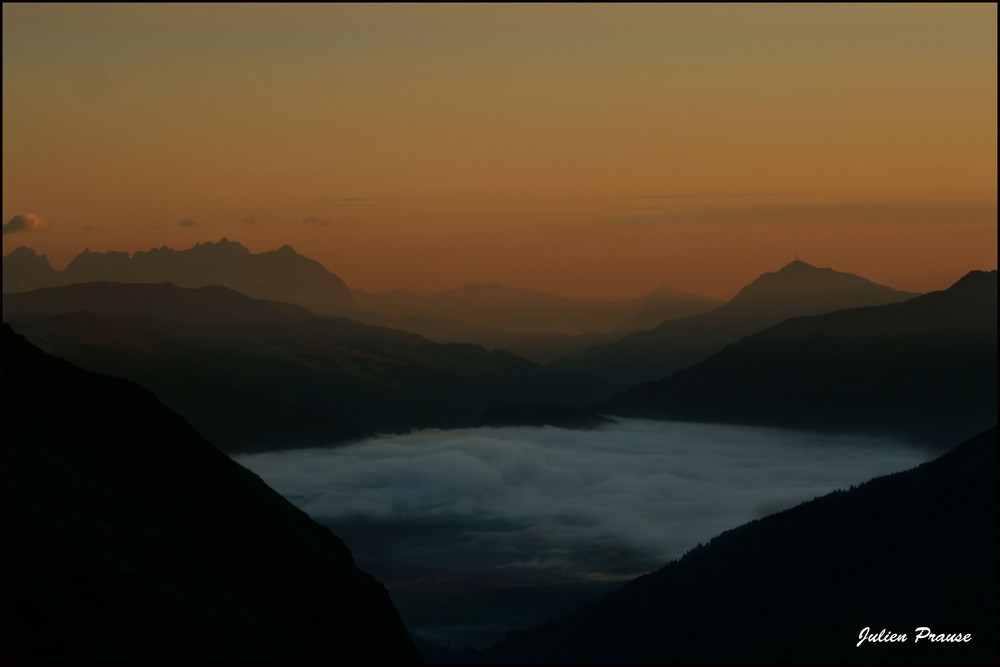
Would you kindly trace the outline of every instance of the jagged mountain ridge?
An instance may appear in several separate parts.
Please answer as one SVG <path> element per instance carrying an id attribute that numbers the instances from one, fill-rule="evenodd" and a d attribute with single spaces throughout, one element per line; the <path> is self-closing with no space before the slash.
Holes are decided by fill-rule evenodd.
<path id="1" fill-rule="evenodd" d="M 349 319 L 317 315 L 299 306 L 253 299 L 223 287 L 187 289 L 168 284 L 89 283 L 6 295 L 3 304 L 4 319 L 42 348 L 91 370 L 127 378 L 155 391 L 167 406 L 177 411 L 226 451 L 249 451 L 330 444 L 384 432 L 405 432 L 412 428 L 473 426 L 487 409 L 518 402 L 584 403 L 595 400 L 604 390 L 572 375 L 552 371 L 504 352 L 489 352 L 475 345 L 437 344 L 410 333 L 363 324 Z"/>
<path id="2" fill-rule="evenodd" d="M 156 664 L 418 663 L 420 659 L 383 586 L 356 567 L 346 545 L 202 438 L 187 422 L 161 405 L 152 393 L 126 380 L 94 374 L 42 352 L 3 325 L 3 630 L 2 658 L 5 664 L 38 663 Z"/>
<path id="3" fill-rule="evenodd" d="M 659 379 L 703 360 L 743 337 L 792 317 L 819 314 L 844 309 L 898 302 L 916 295 L 880 285 L 855 275 L 812 266 L 797 259 L 776 272 L 764 274 L 746 286 L 732 299 L 715 310 L 664 322 L 655 328 L 630 334 L 616 341 L 595 346 L 581 353 L 565 357 L 552 363 L 551 368 L 580 372 L 602 380 L 621 391 L 639 383 Z"/>
<path id="4" fill-rule="evenodd" d="M 344 282 L 317 262 L 300 255 L 288 244 L 274 251 L 254 254 L 241 244 L 222 238 L 218 243 L 197 244 L 189 249 L 176 251 L 165 246 L 135 253 L 83 251 L 61 271 L 53 271 L 46 258 L 27 248 L 19 248 L 5 257 L 3 263 L 4 292 L 18 292 L 47 287 L 102 281 L 129 283 L 155 283 L 170 282 L 182 287 L 195 288 L 219 284 L 252 297 L 298 304 L 321 314 L 347 315 L 358 312 L 358 307 Z"/>
<path id="5" fill-rule="evenodd" d="M 617 415 L 847 431 L 902 432 L 915 439 L 937 445 L 961 439 L 997 421 L 997 272 L 973 271 L 946 290 L 922 295 L 903 302 L 794 318 L 741 340 L 701 363 L 656 382 L 639 384 L 598 407 Z"/>

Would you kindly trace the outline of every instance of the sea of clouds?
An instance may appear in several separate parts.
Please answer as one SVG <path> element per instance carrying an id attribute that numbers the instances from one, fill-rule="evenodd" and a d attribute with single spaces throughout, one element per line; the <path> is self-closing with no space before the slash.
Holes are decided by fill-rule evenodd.
<path id="1" fill-rule="evenodd" d="M 490 624 L 501 634 L 505 623 L 485 617 L 500 608 L 488 600 L 490 592 L 560 587 L 574 603 L 587 583 L 623 581 L 661 566 L 724 530 L 838 489 L 920 464 L 929 458 L 926 452 L 886 438 L 821 434 L 780 429 L 638 420 L 626 420 L 590 431 L 542 428 L 483 428 L 449 431 L 425 430 L 406 435 L 369 439 L 347 447 L 295 450 L 240 456 L 237 460 L 318 521 L 330 527 L 349 545 L 359 565 L 386 584 L 410 626 Z M 508 618 L 506 625 L 544 620 L 523 609 Z M 454 599 L 444 610 L 428 605 L 429 595 L 439 600 Z M 527 605 L 540 614 L 553 613 L 536 599 Z"/>

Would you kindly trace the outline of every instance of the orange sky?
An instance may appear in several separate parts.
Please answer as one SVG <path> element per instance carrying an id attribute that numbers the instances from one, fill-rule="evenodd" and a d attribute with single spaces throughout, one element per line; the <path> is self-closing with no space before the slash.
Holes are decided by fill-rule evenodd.
<path id="1" fill-rule="evenodd" d="M 84 248 L 132 251 L 167 245 L 180 249 L 226 236 L 259 252 L 287 243 L 336 272 L 352 286 L 376 290 L 405 286 L 425 293 L 471 282 L 500 282 L 572 296 L 635 296 L 661 284 L 720 297 L 796 257 L 915 292 L 944 288 L 968 270 L 996 268 L 997 96 L 997 5 L 178 5 L 25 5 L 3 4 L 3 219 L 30 213 L 46 221 L 47 231 L 4 233 L 4 254 L 22 244 L 47 254 L 58 269 Z"/>

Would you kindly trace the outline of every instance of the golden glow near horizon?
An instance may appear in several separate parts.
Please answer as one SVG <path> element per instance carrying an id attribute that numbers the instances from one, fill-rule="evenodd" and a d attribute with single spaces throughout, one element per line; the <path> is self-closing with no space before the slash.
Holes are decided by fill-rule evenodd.
<path id="1" fill-rule="evenodd" d="M 27 5 L 3 4 L 3 219 L 30 213 L 48 222 L 48 231 L 4 233 L 4 254 L 23 244 L 48 255 L 58 269 L 83 249 L 130 251 L 231 238 L 258 252 L 290 244 L 357 287 L 376 290 L 404 287 L 427 293 L 471 282 L 499 282 L 573 296 L 606 298 L 639 295 L 659 284 L 725 298 L 764 271 L 775 270 L 795 257 L 916 292 L 943 288 L 969 270 L 996 268 L 997 98 L 997 5 L 153 5 Z"/>

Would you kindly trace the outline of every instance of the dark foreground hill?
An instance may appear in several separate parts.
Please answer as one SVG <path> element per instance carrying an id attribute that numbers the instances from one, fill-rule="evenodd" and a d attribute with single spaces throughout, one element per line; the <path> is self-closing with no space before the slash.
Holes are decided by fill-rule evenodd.
<path id="1" fill-rule="evenodd" d="M 730 301 L 709 312 L 667 321 L 652 329 L 636 332 L 613 342 L 597 345 L 583 352 L 560 359 L 551 364 L 552 368 L 583 373 L 606 382 L 621 391 L 641 382 L 657 380 L 701 361 L 743 337 L 779 323 L 791 317 L 820 314 L 843 309 L 885 304 L 902 301 L 915 295 L 877 284 L 855 275 L 812 266 L 798 259 L 776 272 L 764 274 L 745 287 Z"/>
<path id="2" fill-rule="evenodd" d="M 253 299 L 219 286 L 185 290 L 170 284 L 90 283 L 4 295 L 4 320 L 45 350 L 90 370 L 126 378 L 153 390 L 168 407 L 178 412 L 224 451 L 255 451 L 329 444 L 383 432 L 407 432 L 410 428 L 474 426 L 483 412 L 497 406 L 528 402 L 584 403 L 600 398 L 600 391 L 569 375 L 549 370 L 505 352 L 489 352 L 475 345 L 433 343 L 416 335 L 336 317 L 317 315 L 295 305 Z"/>
<path id="3" fill-rule="evenodd" d="M 901 303 L 841 311 L 818 316 L 794 318 L 740 341 L 704 362 L 657 382 L 638 385 L 602 406 L 601 410 L 617 415 L 842 431 L 896 432 L 937 446 L 947 446 L 997 422 L 997 272 L 971 272 L 945 291 L 926 294 Z"/>
<path id="4" fill-rule="evenodd" d="M 190 249 L 176 251 L 167 247 L 134 253 L 82 251 L 63 271 L 54 271 L 45 256 L 38 256 L 31 248 L 19 247 L 3 258 L 3 283 L 5 292 L 22 292 L 47 287 L 102 281 L 129 283 L 155 283 L 170 282 L 188 288 L 221 285 L 255 298 L 274 300 L 297 304 L 321 314 L 344 315 L 356 314 L 358 309 L 349 290 L 342 280 L 318 263 L 299 254 L 288 245 L 273 251 L 254 254 L 241 244 L 224 238 L 217 243 L 197 244 Z"/>
<path id="5" fill-rule="evenodd" d="M 646 664 L 722 663 L 875 664 L 996 664 L 998 659 L 998 539 L 997 431 L 995 426 L 935 460 L 911 470 L 876 479 L 847 491 L 839 491 L 724 533 L 685 556 L 558 621 L 510 635 L 492 650 L 462 659 L 504 663 L 547 664 L 641 663 Z M 906 636 L 906 642 L 857 644 L 865 627 L 873 635 L 895 633 Z M 918 627 L 937 635 L 971 635 L 968 642 L 915 641 Z"/>
<path id="6" fill-rule="evenodd" d="M 416 663 L 420 659 L 382 585 L 358 569 L 344 544 L 198 435 L 182 418 L 163 407 L 151 393 L 125 380 L 93 374 L 43 353 L 4 325 L 3 333 L 2 600 L 2 663 L 236 664 L 337 663 Z"/>

